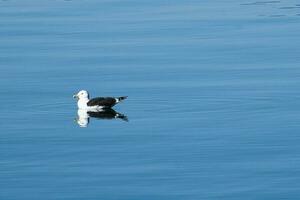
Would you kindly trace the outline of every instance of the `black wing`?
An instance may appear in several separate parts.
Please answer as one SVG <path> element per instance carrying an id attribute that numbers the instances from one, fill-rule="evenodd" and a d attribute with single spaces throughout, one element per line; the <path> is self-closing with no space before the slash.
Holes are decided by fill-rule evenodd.
<path id="1" fill-rule="evenodd" d="M 106 109 L 102 111 L 97 112 L 89 111 L 87 112 L 90 117 L 98 118 L 101 119 L 101 118 L 104 119 L 111 119 L 115 118 L 118 113 L 114 110 L 110 108 Z"/>
<path id="2" fill-rule="evenodd" d="M 90 106 L 101 106 L 109 108 L 114 106 L 116 103 L 116 99 L 111 97 L 96 97 L 98 98 L 94 98 L 88 101 L 87 105 Z"/>
<path id="3" fill-rule="evenodd" d="M 110 108 L 108 108 L 98 112 L 88 111 L 87 113 L 89 116 L 90 117 L 101 119 L 112 119 L 119 118 L 123 120 L 128 122 L 128 117 L 123 114 L 119 113 L 114 110 Z"/>

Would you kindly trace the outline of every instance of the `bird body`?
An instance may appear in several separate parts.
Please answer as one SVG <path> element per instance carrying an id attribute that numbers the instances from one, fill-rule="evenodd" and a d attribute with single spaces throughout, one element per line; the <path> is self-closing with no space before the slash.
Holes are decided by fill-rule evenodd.
<path id="1" fill-rule="evenodd" d="M 110 108 L 109 109 L 97 110 L 90 111 L 88 110 L 78 109 L 77 113 L 78 117 L 75 119 L 77 123 L 80 127 L 87 127 L 90 121 L 90 118 L 93 118 L 103 120 L 121 119 L 122 120 L 128 122 L 128 119 L 126 115 L 119 113 L 114 110 Z"/>
<path id="2" fill-rule="evenodd" d="M 79 109 L 88 110 L 94 110 L 109 109 L 116 105 L 118 103 L 127 98 L 127 96 L 117 97 L 98 97 L 90 99 L 89 100 L 89 95 L 87 91 L 83 90 L 82 90 L 72 97 L 79 99 L 78 100 L 77 104 Z"/>

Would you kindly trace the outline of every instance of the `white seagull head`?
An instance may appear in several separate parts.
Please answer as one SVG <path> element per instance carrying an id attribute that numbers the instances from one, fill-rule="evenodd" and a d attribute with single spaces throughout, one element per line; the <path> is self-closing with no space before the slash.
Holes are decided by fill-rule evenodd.
<path id="1" fill-rule="evenodd" d="M 75 119 L 76 121 L 79 126 L 84 128 L 88 126 L 89 122 L 89 116 L 86 110 L 78 109 L 77 113 L 78 115 L 79 116 Z"/>
<path id="2" fill-rule="evenodd" d="M 86 90 L 82 90 L 77 93 L 78 94 L 73 95 L 73 98 L 75 98 L 79 100 L 82 99 L 88 99 L 89 97 L 89 95 L 87 91 Z"/>

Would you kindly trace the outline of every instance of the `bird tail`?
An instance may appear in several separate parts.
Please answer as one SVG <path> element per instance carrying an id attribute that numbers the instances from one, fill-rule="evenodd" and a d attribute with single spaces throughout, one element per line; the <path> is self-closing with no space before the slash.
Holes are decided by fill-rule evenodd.
<path id="1" fill-rule="evenodd" d="M 116 98 L 118 99 L 118 102 L 125 100 L 128 96 L 124 96 Z"/>
<path id="2" fill-rule="evenodd" d="M 118 118 L 123 120 L 124 121 L 128 122 L 129 121 L 127 116 L 126 116 L 122 114 L 118 114 L 117 117 Z"/>

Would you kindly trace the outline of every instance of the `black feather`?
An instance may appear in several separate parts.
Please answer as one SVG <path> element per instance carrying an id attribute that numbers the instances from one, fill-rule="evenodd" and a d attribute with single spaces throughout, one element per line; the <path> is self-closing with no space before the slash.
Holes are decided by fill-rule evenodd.
<path id="1" fill-rule="evenodd" d="M 110 108 L 106 109 L 102 110 L 104 111 L 96 111 L 98 112 L 89 111 L 87 112 L 90 118 L 91 117 L 101 119 L 112 119 L 119 118 L 123 120 L 128 122 L 128 117 L 123 114 L 119 113 L 114 110 Z"/>
<path id="2" fill-rule="evenodd" d="M 98 98 L 94 98 L 88 101 L 87 105 L 90 106 L 100 106 L 104 107 L 109 108 L 113 107 L 116 103 L 116 99 L 111 97 L 96 97 Z"/>
<path id="3" fill-rule="evenodd" d="M 119 102 L 120 101 L 124 100 L 129 96 L 121 96 L 123 97 L 118 97 Z"/>

